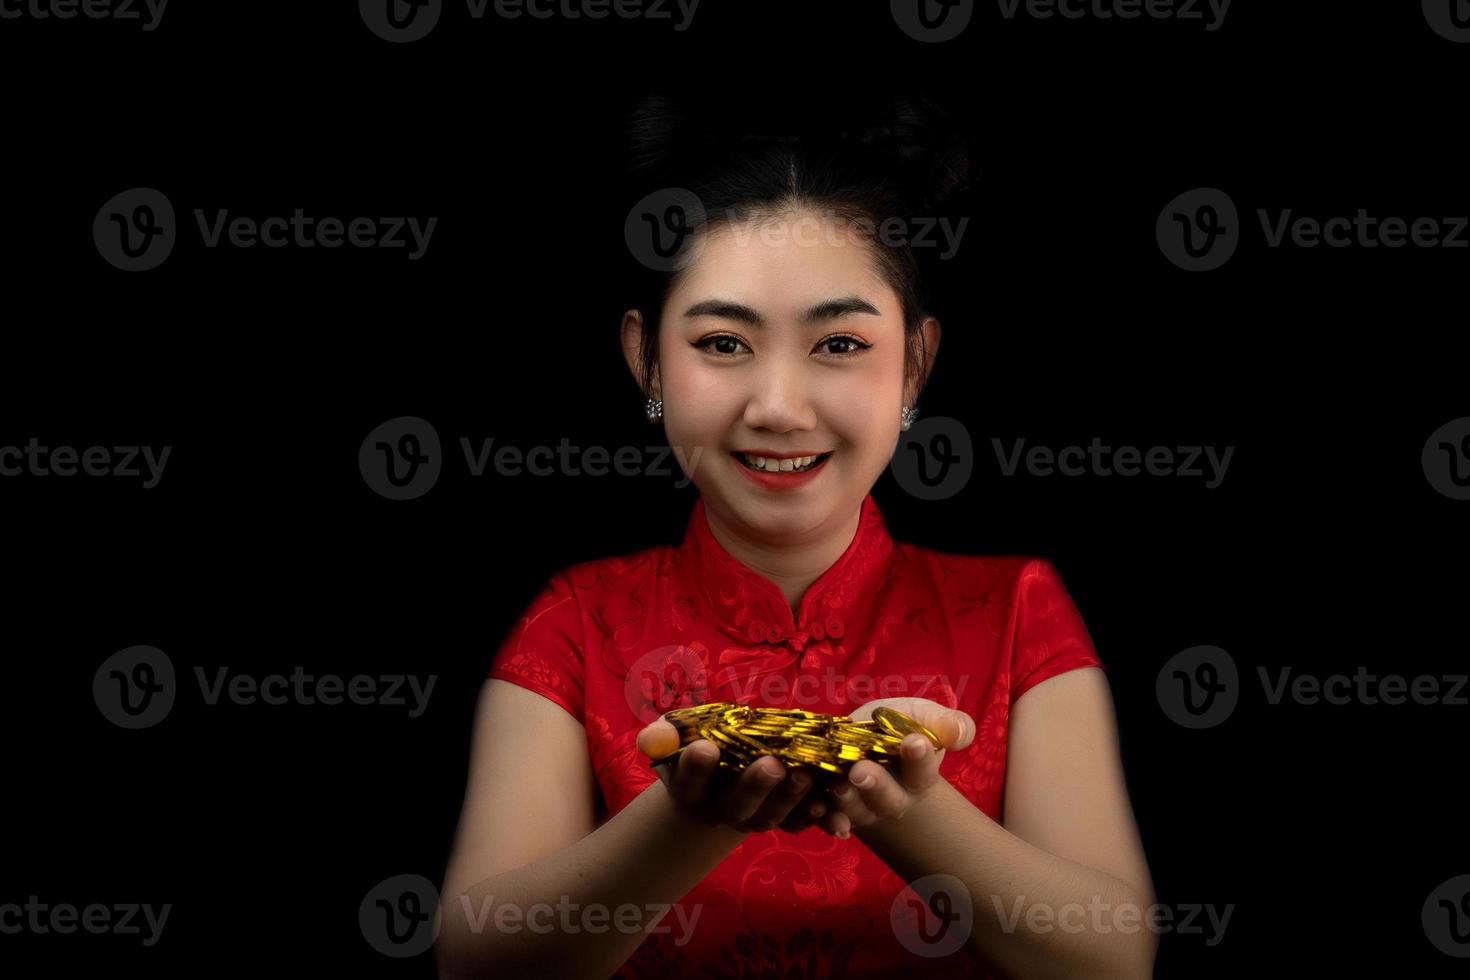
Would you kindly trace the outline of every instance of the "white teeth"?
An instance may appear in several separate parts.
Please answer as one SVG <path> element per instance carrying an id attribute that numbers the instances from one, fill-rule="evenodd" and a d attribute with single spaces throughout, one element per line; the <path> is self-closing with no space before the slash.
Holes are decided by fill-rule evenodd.
<path id="1" fill-rule="evenodd" d="M 773 472 L 781 471 L 786 472 L 807 467 L 814 463 L 819 456 L 810 456 L 781 460 L 742 454 L 743 459 L 751 468 Z"/>

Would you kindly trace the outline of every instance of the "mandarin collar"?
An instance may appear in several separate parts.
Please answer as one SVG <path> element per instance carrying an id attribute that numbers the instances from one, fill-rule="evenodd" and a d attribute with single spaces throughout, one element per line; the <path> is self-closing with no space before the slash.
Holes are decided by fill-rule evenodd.
<path id="1" fill-rule="evenodd" d="M 856 534 L 842 555 L 810 585 L 802 597 L 795 617 L 780 587 L 731 555 L 710 530 L 703 497 L 696 498 L 681 544 L 675 549 L 674 570 L 683 589 L 699 597 L 718 630 L 748 646 L 783 645 L 798 654 L 809 642 L 839 646 L 852 618 L 871 608 L 879 590 L 891 572 L 895 546 L 871 492 L 864 496 Z"/>

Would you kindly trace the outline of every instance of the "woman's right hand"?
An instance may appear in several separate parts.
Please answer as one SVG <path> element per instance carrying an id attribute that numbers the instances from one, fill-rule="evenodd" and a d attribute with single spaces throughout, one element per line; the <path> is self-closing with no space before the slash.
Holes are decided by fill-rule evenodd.
<path id="1" fill-rule="evenodd" d="M 820 822 L 829 833 L 845 836 L 849 824 L 843 814 L 824 803 L 820 789 L 813 789 L 812 774 L 803 767 L 790 768 L 773 756 L 762 756 L 730 780 L 716 777 L 720 752 L 717 746 L 705 738 L 690 743 L 676 760 L 655 768 L 677 806 L 712 824 L 731 826 L 746 832 L 780 829 L 795 833 Z M 644 728 L 637 737 L 637 747 L 653 761 L 678 751 L 680 741 L 677 728 L 661 717 Z"/>

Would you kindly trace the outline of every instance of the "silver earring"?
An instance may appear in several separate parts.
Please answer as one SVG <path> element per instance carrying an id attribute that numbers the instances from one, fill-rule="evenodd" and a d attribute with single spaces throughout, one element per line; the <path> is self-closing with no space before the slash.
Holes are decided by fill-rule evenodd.
<path id="1" fill-rule="evenodd" d="M 646 407 L 645 409 L 648 422 L 652 423 L 656 423 L 662 419 L 663 409 L 663 404 L 662 400 L 656 400 L 650 397 L 646 399 Z"/>
<path id="2" fill-rule="evenodd" d="M 907 431 L 917 416 L 916 407 L 904 406 L 901 410 L 901 430 Z"/>

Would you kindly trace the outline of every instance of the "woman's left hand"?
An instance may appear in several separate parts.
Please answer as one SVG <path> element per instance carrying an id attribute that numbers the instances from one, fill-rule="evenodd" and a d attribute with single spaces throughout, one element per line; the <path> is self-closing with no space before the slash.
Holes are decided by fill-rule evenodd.
<path id="1" fill-rule="evenodd" d="M 901 762 L 892 771 L 869 759 L 861 760 L 851 766 L 845 775 L 836 776 L 825 788 L 836 809 L 823 820 L 825 828 L 840 835 L 849 827 L 861 829 L 900 819 L 910 808 L 920 802 L 931 787 L 940 781 L 938 769 L 947 749 L 963 749 L 970 745 L 976 734 L 976 722 L 967 714 L 925 698 L 908 697 L 880 699 L 865 703 L 851 712 L 853 721 L 868 720 L 876 707 L 885 706 L 898 710 L 927 728 L 939 738 L 942 747 L 936 749 L 927 737 L 912 732 L 903 739 Z"/>

